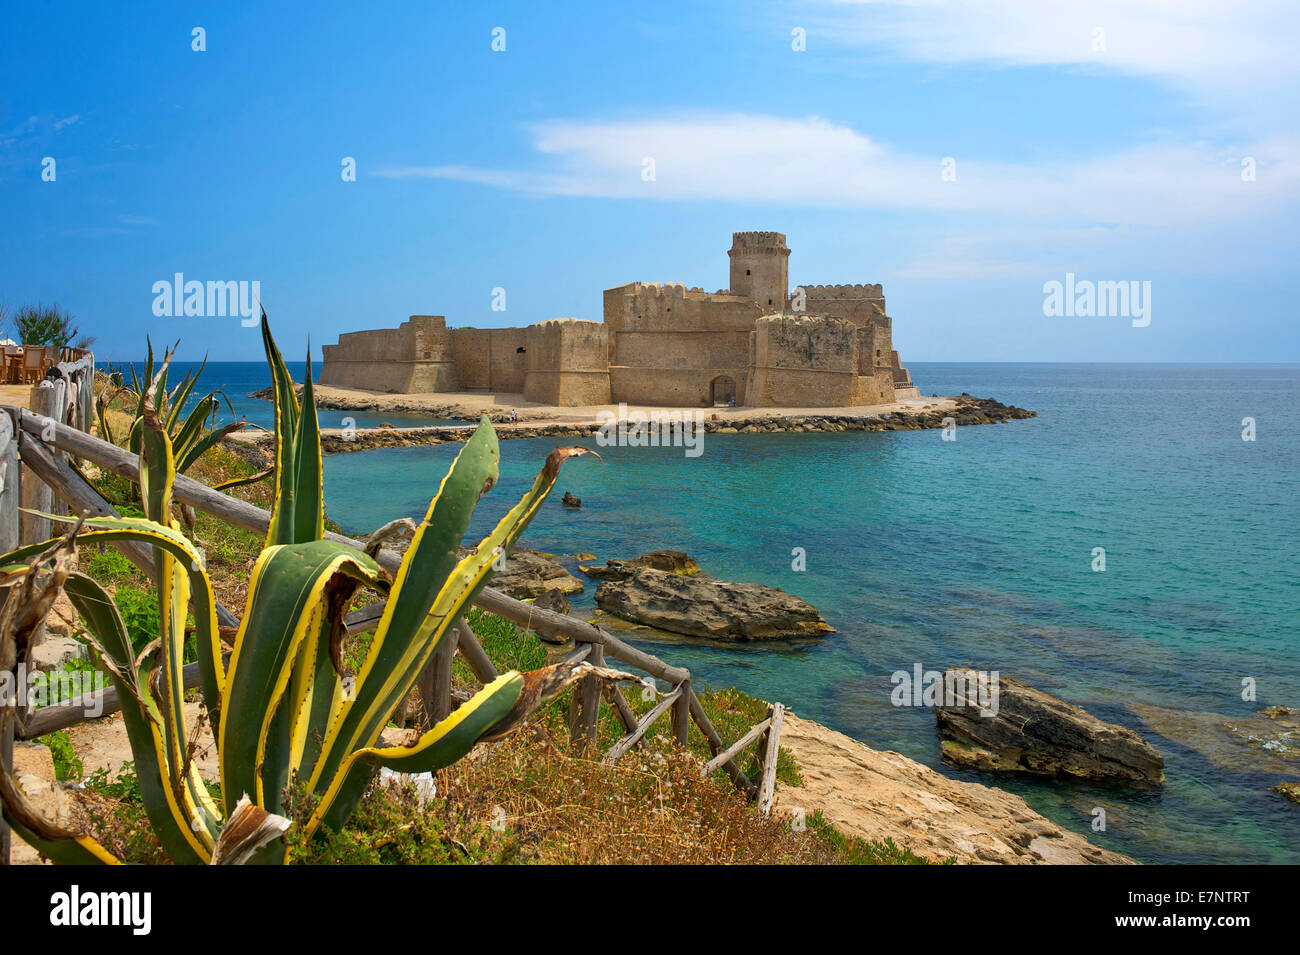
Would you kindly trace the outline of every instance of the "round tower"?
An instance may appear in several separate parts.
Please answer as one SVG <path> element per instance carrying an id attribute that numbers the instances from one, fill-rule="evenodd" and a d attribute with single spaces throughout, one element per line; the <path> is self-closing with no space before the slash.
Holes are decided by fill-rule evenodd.
<path id="1" fill-rule="evenodd" d="M 786 308 L 788 300 L 788 257 L 791 251 L 787 248 L 785 235 L 777 232 L 735 232 L 733 236 L 733 244 L 728 253 L 730 260 L 730 280 L 729 289 L 731 293 L 746 296 L 765 308 L 780 312 Z"/>

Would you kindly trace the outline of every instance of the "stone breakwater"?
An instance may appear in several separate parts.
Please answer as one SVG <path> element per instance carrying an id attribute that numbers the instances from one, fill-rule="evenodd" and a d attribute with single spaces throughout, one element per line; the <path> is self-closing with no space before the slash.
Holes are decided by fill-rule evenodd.
<path id="1" fill-rule="evenodd" d="M 858 414 L 756 414 L 740 417 L 706 417 L 702 424 L 705 434 L 800 433 L 942 429 L 949 421 L 957 426 L 992 424 L 1012 420 L 1036 417 L 1036 412 L 1001 403 L 991 398 L 982 399 L 964 394 L 953 399 L 955 407 L 937 410 L 913 410 Z M 478 424 L 460 426 L 440 426 L 417 428 L 382 427 L 352 430 L 345 433 L 334 428 L 322 431 L 322 450 L 326 453 L 343 453 L 376 449 L 432 445 L 464 442 L 473 432 Z M 596 422 L 540 423 L 498 421 L 491 415 L 501 439 L 565 437 L 593 437 L 601 427 Z M 273 435 L 263 432 L 247 432 L 232 439 L 241 443 L 259 445 L 273 443 Z"/>

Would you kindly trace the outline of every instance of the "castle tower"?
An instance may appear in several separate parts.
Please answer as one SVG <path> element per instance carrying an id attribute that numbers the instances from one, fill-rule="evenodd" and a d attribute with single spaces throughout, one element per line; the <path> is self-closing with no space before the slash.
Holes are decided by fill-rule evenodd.
<path id="1" fill-rule="evenodd" d="M 729 291 L 734 294 L 744 295 L 765 308 L 770 307 L 772 311 L 784 311 L 788 301 L 788 257 L 791 251 L 787 248 L 785 235 L 777 232 L 735 232 L 733 236 L 733 244 L 728 253 L 730 260 L 730 278 Z"/>

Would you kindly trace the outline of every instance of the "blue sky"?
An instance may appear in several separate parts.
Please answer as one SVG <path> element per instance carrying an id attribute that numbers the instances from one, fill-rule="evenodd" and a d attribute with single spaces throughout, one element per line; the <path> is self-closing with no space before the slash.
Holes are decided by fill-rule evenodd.
<path id="1" fill-rule="evenodd" d="M 999 0 L 788 4 L 720 1 L 692 4 L 311 4 L 171 4 L 33 3 L 8 7 L 0 57 L 0 302 L 58 301 L 95 337 L 99 358 L 139 358 L 145 338 L 182 342 L 182 358 L 259 359 L 258 334 L 231 317 L 156 317 L 153 284 L 165 279 L 257 281 L 282 348 L 293 356 L 353 329 L 395 326 L 410 314 L 446 314 L 450 325 L 521 325 L 558 315 L 600 319 L 602 289 L 635 279 L 724 288 L 732 230 L 779 230 L 789 236 L 791 283 L 882 282 L 904 361 L 1300 361 L 1293 294 L 1300 199 L 1300 9 L 1293 3 Z M 1124 318 L 1044 317 L 1043 285 L 1070 272 L 1082 279 L 1151 281 L 1151 324 L 1140 329 Z M 340 177 L 344 157 L 356 158 L 356 182 Z M 193 28 L 205 30 L 206 51 L 191 50 Z M 506 311 L 491 310 L 496 287 L 506 289 Z M 505 29 L 505 51 L 492 50 L 493 28 Z M 42 181 L 44 158 L 55 159 L 55 181 Z M 948 156 L 957 178 L 941 177 Z"/>

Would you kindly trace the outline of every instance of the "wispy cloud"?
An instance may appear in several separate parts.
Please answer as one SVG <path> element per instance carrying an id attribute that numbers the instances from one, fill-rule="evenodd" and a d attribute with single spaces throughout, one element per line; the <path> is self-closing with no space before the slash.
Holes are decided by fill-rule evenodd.
<path id="1" fill-rule="evenodd" d="M 1011 66 L 1058 65 L 1093 68 L 1153 78 L 1234 110 L 1252 109 L 1264 94 L 1283 94 L 1293 103 L 1300 74 L 1300 58 L 1295 57 L 1295 38 L 1300 32 L 1300 5 L 1290 0 L 1053 0 L 838 0 L 808 12 L 808 27 L 820 41 L 840 48 L 868 48 L 911 59 L 939 63 L 980 63 Z"/>
<path id="2" fill-rule="evenodd" d="M 79 114 L 74 114 L 54 122 L 53 127 L 55 131 L 60 131 L 79 122 L 81 118 Z"/>
<path id="3" fill-rule="evenodd" d="M 680 117 L 618 121 L 552 121 L 532 127 L 535 169 L 508 169 L 455 165 L 387 167 L 375 174 L 390 179 L 432 178 L 469 182 L 528 194 L 671 200 L 715 200 L 837 208 L 851 207 L 992 215 L 1005 219 L 1050 221 L 1074 225 L 1121 223 L 1172 227 L 1242 219 L 1300 199 L 1300 139 L 1277 137 L 1227 151 L 1204 143 L 1160 142 L 1077 163 L 1036 165 L 955 157 L 955 178 L 943 179 L 943 157 L 898 150 L 847 126 L 816 117 L 794 118 L 747 114 L 696 114 Z M 1255 162 L 1255 181 L 1242 181 L 1244 159 Z M 646 178 L 647 160 L 653 161 L 653 179 Z"/>

